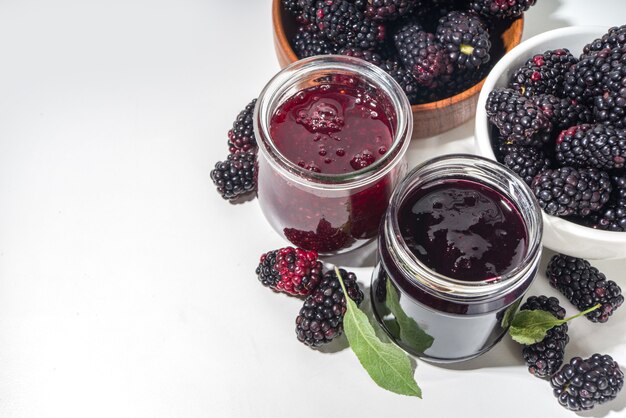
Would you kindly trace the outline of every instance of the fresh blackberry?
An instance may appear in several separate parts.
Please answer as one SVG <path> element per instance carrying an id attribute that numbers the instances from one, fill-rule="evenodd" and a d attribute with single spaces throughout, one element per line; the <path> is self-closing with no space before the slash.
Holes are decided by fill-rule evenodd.
<path id="1" fill-rule="evenodd" d="M 617 308 L 625 301 L 620 288 L 614 281 L 607 280 L 605 275 L 596 268 L 591 266 L 589 262 L 583 259 L 558 254 L 552 257 L 548 265 L 546 273 L 551 285 L 561 292 L 567 299 L 581 311 L 601 303 L 601 307 L 587 314 L 586 317 L 593 322 L 605 323 Z"/>
<path id="2" fill-rule="evenodd" d="M 547 331 L 546 335 L 542 341 L 524 347 L 522 353 L 530 373 L 541 378 L 548 377 L 557 371 L 563 362 L 565 347 L 569 341 L 568 330 L 568 324 L 563 324 L 554 327 Z M 565 309 L 560 306 L 557 298 L 544 296 L 532 296 L 521 306 L 520 310 L 542 310 L 550 313 L 559 319 L 565 319 Z"/>
<path id="3" fill-rule="evenodd" d="M 626 130 L 613 128 L 602 124 L 594 125 L 579 125 L 563 131 L 558 138 L 556 148 L 556 159 L 562 165 L 577 167 L 590 167 L 605 170 L 624 168 L 626 161 Z"/>
<path id="4" fill-rule="evenodd" d="M 338 278 L 334 270 L 323 274 L 323 279 L 319 285 L 306 299 L 296 319 L 296 333 L 298 340 L 311 347 L 316 347 L 329 342 L 343 333 L 343 318 L 347 308 L 345 297 Z M 358 285 L 356 274 L 340 269 L 341 276 L 349 297 L 358 305 L 362 302 L 364 296 Z"/>
<path id="5" fill-rule="evenodd" d="M 397 82 L 405 93 L 412 104 L 415 104 L 418 99 L 420 92 L 423 88 L 418 84 L 412 74 L 402 66 L 403 65 L 394 59 L 384 60 L 380 67 L 385 71 Z"/>
<path id="6" fill-rule="evenodd" d="M 508 148 L 503 157 L 502 163 L 513 171 L 529 185 L 531 184 L 535 176 L 544 170 L 550 168 L 551 164 L 550 159 L 545 156 L 544 152 L 536 148 L 511 145 Z"/>
<path id="7" fill-rule="evenodd" d="M 551 382 L 554 395 L 562 406 L 573 411 L 579 411 L 592 409 L 596 405 L 614 400 L 624 385 L 624 374 L 615 360 L 610 356 L 596 353 L 586 360 L 576 356 L 552 377 Z"/>
<path id="8" fill-rule="evenodd" d="M 427 92 L 432 93 L 433 97 L 431 101 L 446 98 L 460 93 L 474 86 L 483 79 L 485 78 L 492 66 L 491 62 L 477 69 L 471 70 L 465 70 L 457 68 L 453 74 L 449 76 L 441 76 L 439 83 L 439 87 L 433 92 Z"/>
<path id="9" fill-rule="evenodd" d="M 626 232 L 626 200 L 621 200 L 614 203 L 610 202 L 592 224 L 592 227 L 599 229 L 617 232 Z"/>
<path id="10" fill-rule="evenodd" d="M 624 68 L 624 87 L 617 92 L 611 91 L 606 91 L 601 95 L 595 97 L 593 103 L 593 113 L 595 120 L 617 128 L 626 128 L 626 65 Z"/>
<path id="11" fill-rule="evenodd" d="M 283 8 L 295 17 L 297 23 L 303 26 L 307 26 L 312 29 L 315 8 L 314 10 L 313 6 L 315 0 L 282 0 Z"/>
<path id="12" fill-rule="evenodd" d="M 416 7 L 423 7 L 424 0 L 368 0 L 365 9 L 365 14 L 369 17 L 375 20 L 392 20 L 407 15 Z"/>
<path id="13" fill-rule="evenodd" d="M 452 74 L 454 68 L 443 48 L 437 42 L 434 35 L 423 31 L 421 26 L 417 23 L 409 23 L 402 26 L 394 36 L 394 41 L 398 54 L 404 65 L 413 75 L 418 84 L 427 87 L 434 87 L 439 76 Z"/>
<path id="14" fill-rule="evenodd" d="M 256 155 L 254 151 L 248 151 L 229 154 L 226 161 L 216 163 L 215 168 L 210 172 L 210 176 L 216 186 L 218 191 L 224 199 L 232 200 L 256 190 Z"/>
<path id="15" fill-rule="evenodd" d="M 292 41 L 293 48 L 297 56 L 301 59 L 319 55 L 327 55 L 336 52 L 336 50 L 332 45 L 332 44 L 325 39 L 318 33 L 309 31 L 304 27 L 300 27 L 297 32 Z"/>
<path id="16" fill-rule="evenodd" d="M 536 0 L 472 0 L 469 5 L 470 9 L 486 17 L 491 18 L 507 19 L 521 16 L 527 10 L 536 3 Z"/>
<path id="17" fill-rule="evenodd" d="M 453 11 L 440 19 L 436 32 L 437 39 L 444 47 L 448 54 L 450 60 L 461 68 L 474 69 L 488 62 L 491 58 L 489 52 L 491 48 L 491 43 L 489 38 L 489 34 L 486 27 L 478 16 L 474 14 L 457 11 Z"/>
<path id="18" fill-rule="evenodd" d="M 257 99 L 253 99 L 238 115 L 233 124 L 232 128 L 228 133 L 228 145 L 230 153 L 245 152 L 256 149 L 257 145 L 253 127 L 253 115 Z"/>
<path id="19" fill-rule="evenodd" d="M 531 99 L 549 119 L 555 128 L 558 130 L 566 129 L 575 125 L 589 123 L 593 121 L 592 113 L 590 108 L 569 98 L 559 98 L 550 94 L 543 94 L 532 97 Z"/>
<path id="20" fill-rule="evenodd" d="M 259 265 L 256 269 L 256 273 L 259 281 L 265 286 L 277 291 L 293 295 L 308 295 L 317 287 L 321 280 L 323 272 L 323 268 L 322 264 L 318 259 L 318 254 L 314 251 L 308 251 L 298 248 L 286 247 L 278 250 L 269 251 L 261 256 Z"/>
<path id="21" fill-rule="evenodd" d="M 566 311 L 565 308 L 561 307 L 559 301 L 556 297 L 550 297 L 543 295 L 538 296 L 530 296 L 520 308 L 520 310 L 542 310 L 548 312 L 554 316 L 559 319 L 564 319 L 566 315 Z"/>
<path id="22" fill-rule="evenodd" d="M 340 47 L 357 47 L 363 49 L 373 49 L 383 41 L 385 36 L 385 26 L 365 16 L 354 4 L 346 0 L 317 0 L 312 5 L 307 8 L 308 12 L 304 12 L 312 16 L 312 21 L 322 35 L 329 41 Z"/>
<path id="23" fill-rule="evenodd" d="M 591 221 L 591 226 L 598 229 L 620 232 L 626 232 L 626 177 L 620 176 L 613 176 L 611 180 L 613 187 L 613 194 L 607 205 L 603 208 L 599 214 L 593 217 Z"/>
<path id="24" fill-rule="evenodd" d="M 368 50 L 364 50 L 357 48 L 352 47 L 342 48 L 342 49 L 338 51 L 338 54 L 362 59 L 375 65 L 380 66 L 383 60 L 380 54 L 376 52 Z"/>
<path id="25" fill-rule="evenodd" d="M 541 94 L 561 95 L 566 74 L 570 67 L 578 61 L 567 49 L 558 49 L 556 50 L 548 50 L 542 54 L 538 54 L 527 60 L 525 64 L 516 70 L 511 79 L 510 83 L 510 87 L 520 91 L 522 95 L 529 97 Z"/>
<path id="26" fill-rule="evenodd" d="M 563 96 L 573 99 L 580 103 L 592 103 L 594 97 L 604 94 L 604 81 L 606 73 L 609 71 L 612 57 L 611 50 L 605 49 L 588 56 L 582 56 L 578 62 L 572 65 L 566 73 L 563 84 Z"/>
<path id="27" fill-rule="evenodd" d="M 359 11 L 364 11 L 368 3 L 368 0 L 347 0 L 350 2 L 354 4 Z"/>
<path id="28" fill-rule="evenodd" d="M 496 126 L 505 140 L 521 145 L 542 146 L 541 141 L 537 141 L 538 135 L 542 133 L 549 133 L 552 128 L 549 118 L 542 112 L 540 108 L 529 99 L 523 96 L 518 92 L 512 89 L 496 89 L 489 94 L 486 106 L 487 115 L 490 122 Z"/>
<path id="29" fill-rule="evenodd" d="M 575 215 L 580 216 L 587 216 L 593 211 L 598 211 L 608 202 L 612 188 L 607 172 L 591 168 L 576 169 L 571 167 L 560 167 L 562 168 L 544 170 L 533 179 L 531 187 L 541 207 L 548 215 L 565 216 Z"/>
<path id="30" fill-rule="evenodd" d="M 290 13 L 295 16 L 300 16 L 304 8 L 312 3 L 312 0 L 282 0 L 282 4 L 284 9 Z"/>
<path id="31" fill-rule="evenodd" d="M 609 49 L 620 48 L 626 45 L 626 25 L 619 27 L 612 27 L 607 33 L 600 38 L 595 40 L 589 44 L 584 47 L 583 51 L 583 55 L 589 55 L 607 48 Z"/>

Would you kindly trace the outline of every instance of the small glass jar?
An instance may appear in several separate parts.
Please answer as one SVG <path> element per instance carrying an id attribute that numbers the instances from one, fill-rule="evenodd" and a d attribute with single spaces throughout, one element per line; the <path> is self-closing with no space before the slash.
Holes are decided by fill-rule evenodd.
<path id="1" fill-rule="evenodd" d="M 379 261 L 373 273 L 371 286 L 373 309 L 380 324 L 394 342 L 408 352 L 433 362 L 456 362 L 476 357 L 492 348 L 507 331 L 511 315 L 515 313 L 522 297 L 536 276 L 541 256 L 542 219 L 540 209 L 529 187 L 511 171 L 492 161 L 469 155 L 450 155 L 431 160 L 415 168 L 402 182 L 395 191 L 381 226 L 379 238 Z M 413 192 L 429 185 L 456 180 L 468 180 L 486 186 L 508 199 L 518 210 L 526 230 L 526 246 L 522 261 L 505 274 L 480 281 L 465 281 L 446 277 L 428 268 L 410 251 L 401 234 L 398 215 L 402 204 Z"/>
<path id="2" fill-rule="evenodd" d="M 258 200 L 265 217 L 276 231 L 296 246 L 326 254 L 334 254 L 348 251 L 364 245 L 376 236 L 393 190 L 406 171 L 405 155 L 412 133 L 412 116 L 409 102 L 399 85 L 383 70 L 365 61 L 350 57 L 330 55 L 310 58 L 299 61 L 282 70 L 268 83 L 258 98 L 254 116 L 254 130 L 259 145 L 258 168 Z M 277 148 L 270 134 L 270 122 L 277 109 L 287 100 L 302 90 L 323 84 L 328 84 L 361 88 L 377 99 L 387 113 L 391 126 L 393 139 L 388 151 L 371 165 L 360 170 L 344 174 L 326 174 L 309 171 L 284 157 Z"/>

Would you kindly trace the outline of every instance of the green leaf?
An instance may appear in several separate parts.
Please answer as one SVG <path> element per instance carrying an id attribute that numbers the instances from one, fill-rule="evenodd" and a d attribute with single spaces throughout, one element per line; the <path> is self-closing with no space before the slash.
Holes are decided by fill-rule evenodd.
<path id="1" fill-rule="evenodd" d="M 416 322 L 413 318 L 408 317 L 402 308 L 399 302 L 399 297 L 395 288 L 387 278 L 386 283 L 386 293 L 387 295 L 386 302 L 389 309 L 396 319 L 399 329 L 400 340 L 418 352 L 422 353 L 432 346 L 434 338 L 425 332 Z"/>
<path id="2" fill-rule="evenodd" d="M 550 313 L 542 310 L 523 310 L 518 312 L 513 319 L 508 332 L 515 341 L 522 344 L 529 345 L 542 341 L 545 337 L 547 331 L 554 327 L 565 323 L 571 320 L 579 317 L 599 308 L 602 304 L 597 305 L 571 317 L 560 320 Z"/>
<path id="3" fill-rule="evenodd" d="M 522 310 L 515 315 L 509 329 L 509 333 L 514 340 L 522 344 L 529 345 L 543 340 L 548 330 L 557 325 L 559 325 L 563 322 L 549 312 L 541 310 Z"/>
<path id="4" fill-rule="evenodd" d="M 403 395 L 422 397 L 421 390 L 413 378 L 413 371 L 409 358 L 401 349 L 391 343 L 384 343 L 376 336 L 375 332 L 366 315 L 361 311 L 353 300 L 348 295 L 339 270 L 334 268 L 339 279 L 346 300 L 347 308 L 343 322 L 344 331 L 353 351 L 364 368 L 377 385 L 392 392 Z"/>
<path id="5" fill-rule="evenodd" d="M 515 314 L 516 313 L 521 302 L 521 299 L 520 299 L 514 303 L 506 310 L 501 322 L 501 327 L 505 329 L 509 327 L 510 326 Z"/>

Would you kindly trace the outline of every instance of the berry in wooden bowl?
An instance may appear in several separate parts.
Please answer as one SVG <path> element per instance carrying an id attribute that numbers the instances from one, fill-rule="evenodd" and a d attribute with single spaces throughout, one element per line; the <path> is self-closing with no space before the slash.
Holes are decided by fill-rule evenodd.
<path id="1" fill-rule="evenodd" d="M 364 59 L 384 69 L 400 84 L 411 101 L 414 124 L 413 138 L 422 138 L 439 134 L 462 124 L 475 115 L 478 96 L 488 72 L 499 59 L 521 41 L 523 27 L 523 12 L 535 2 L 526 0 L 524 6 L 494 14 L 485 5 L 494 0 L 475 0 L 471 2 L 453 0 L 274 0 L 272 9 L 275 48 L 280 66 L 284 67 L 300 59 L 315 55 L 342 54 Z"/>

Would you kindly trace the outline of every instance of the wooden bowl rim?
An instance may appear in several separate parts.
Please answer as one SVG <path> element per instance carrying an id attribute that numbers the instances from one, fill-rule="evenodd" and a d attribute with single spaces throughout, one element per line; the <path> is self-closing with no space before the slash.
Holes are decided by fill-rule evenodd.
<path id="1" fill-rule="evenodd" d="M 420 111 L 433 110 L 448 107 L 453 104 L 467 100 L 477 94 L 481 90 L 487 76 L 468 89 L 457 94 L 437 101 L 414 105 L 411 105 L 412 112 Z M 287 56 L 292 63 L 299 60 L 286 36 L 282 16 L 281 0 L 273 0 L 272 11 L 272 19 L 274 28 L 274 33 L 279 43 L 283 48 Z M 524 17 L 523 15 L 511 23 L 513 24 L 521 20 L 522 29 L 518 38 L 509 50 L 519 44 L 521 40 L 523 29 Z M 505 54 L 509 51 L 505 49 Z"/>

